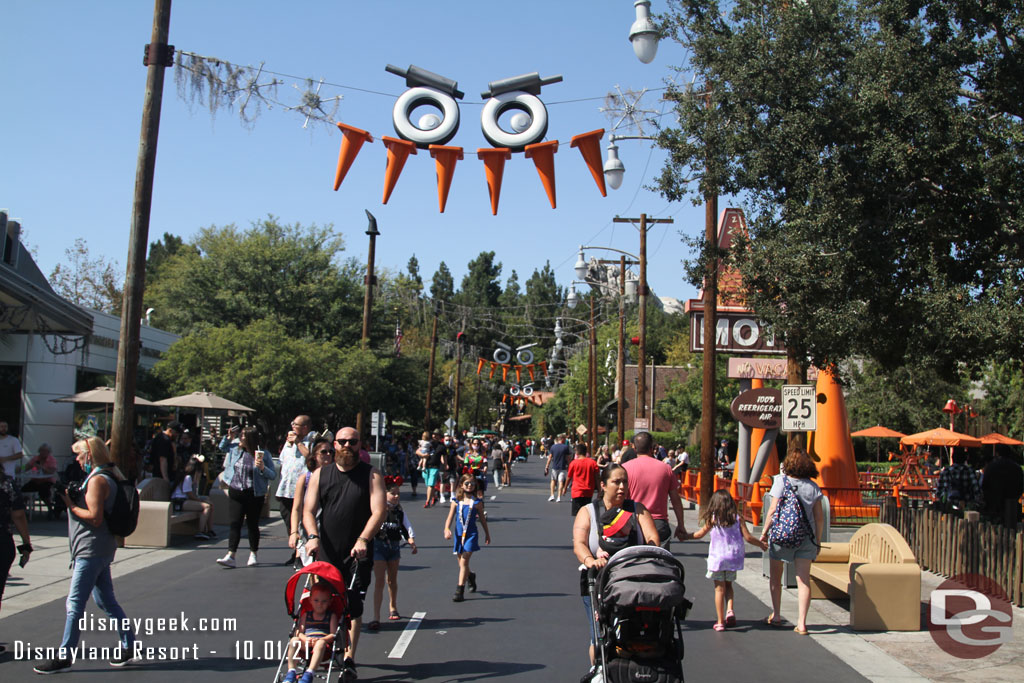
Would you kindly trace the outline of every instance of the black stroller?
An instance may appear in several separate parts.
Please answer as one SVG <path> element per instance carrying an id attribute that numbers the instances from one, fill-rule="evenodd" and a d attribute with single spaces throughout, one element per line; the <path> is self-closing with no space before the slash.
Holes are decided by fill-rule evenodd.
<path id="1" fill-rule="evenodd" d="M 682 663 L 684 652 L 681 626 L 692 604 L 685 596 L 685 571 L 681 563 L 668 551 L 660 547 L 642 545 L 626 548 L 614 554 L 605 567 L 598 572 L 591 571 L 588 575 L 596 637 L 596 659 L 601 671 L 592 678 L 593 683 L 621 683 L 637 681 L 648 683 L 671 683 L 684 681 Z"/>

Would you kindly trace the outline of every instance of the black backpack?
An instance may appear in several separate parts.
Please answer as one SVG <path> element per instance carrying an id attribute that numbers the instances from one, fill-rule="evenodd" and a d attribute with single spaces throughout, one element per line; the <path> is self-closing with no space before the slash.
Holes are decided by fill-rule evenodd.
<path id="1" fill-rule="evenodd" d="M 119 481 L 112 475 L 104 473 L 114 483 L 115 497 L 111 512 L 106 517 L 106 522 L 109 529 L 115 536 L 127 537 L 136 530 L 140 511 L 140 503 L 137 490 L 130 480 Z"/>

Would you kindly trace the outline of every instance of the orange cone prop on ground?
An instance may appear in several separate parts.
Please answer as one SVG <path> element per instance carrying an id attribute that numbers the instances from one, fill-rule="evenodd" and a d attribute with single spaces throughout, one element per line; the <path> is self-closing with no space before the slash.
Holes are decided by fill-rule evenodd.
<path id="1" fill-rule="evenodd" d="M 533 160 L 550 202 L 552 209 L 556 208 L 556 198 L 555 179 L 553 155 L 557 152 L 559 144 L 556 140 L 525 146 L 525 157 Z"/>
<path id="2" fill-rule="evenodd" d="M 574 136 L 571 140 L 571 147 L 578 148 L 597 185 L 602 196 L 607 196 L 600 142 L 604 134 L 605 129 L 599 129 Z"/>
<path id="3" fill-rule="evenodd" d="M 387 150 L 387 158 L 385 174 L 385 183 L 382 203 L 386 205 L 403 169 L 409 154 L 417 154 L 416 145 L 411 142 L 383 135 L 381 139 Z"/>
<path id="4" fill-rule="evenodd" d="M 509 148 L 482 148 L 477 151 L 478 158 L 484 162 L 486 179 L 488 186 L 492 211 L 492 216 L 497 214 L 505 160 L 511 159 L 511 152 Z"/>
<path id="5" fill-rule="evenodd" d="M 364 143 L 373 141 L 372 135 L 366 131 L 338 122 L 337 126 L 343 133 L 343 139 L 341 143 L 334 184 L 334 190 L 337 191 Z"/>
<path id="6" fill-rule="evenodd" d="M 817 431 L 808 433 L 808 451 L 816 460 L 819 476 L 817 481 L 820 486 L 851 490 L 836 491 L 830 498 L 831 505 L 862 505 L 859 487 L 859 482 L 844 398 L 840 387 L 831 370 L 820 370 L 816 385 L 816 395 L 824 395 L 824 403 L 817 404 Z"/>
<path id="7" fill-rule="evenodd" d="M 463 148 L 450 146 L 430 145 L 429 150 L 432 158 L 436 158 L 436 166 L 439 204 L 439 212 L 444 213 L 457 161 L 463 160 Z"/>

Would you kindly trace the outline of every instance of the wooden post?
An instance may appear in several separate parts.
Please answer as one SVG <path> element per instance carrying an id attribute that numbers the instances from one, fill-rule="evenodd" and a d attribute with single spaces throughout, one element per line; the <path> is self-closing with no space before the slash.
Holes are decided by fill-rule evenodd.
<path id="1" fill-rule="evenodd" d="M 704 284 L 703 309 L 704 322 L 703 351 L 702 419 L 701 426 L 701 465 L 702 479 L 699 499 L 701 507 L 706 505 L 713 492 L 715 465 L 715 406 L 716 384 L 716 349 L 718 282 L 718 260 L 717 255 L 718 239 L 717 212 L 718 196 L 713 193 L 708 193 L 705 198 L 705 250 L 707 261 Z"/>
<path id="2" fill-rule="evenodd" d="M 168 44 L 171 0 L 155 0 L 154 15 L 151 37 L 145 61 L 148 67 L 134 192 L 130 239 L 120 325 L 115 385 L 115 399 L 111 435 L 111 448 L 113 459 L 123 471 L 134 471 L 133 443 L 134 405 L 141 341 L 140 333 L 149 227 L 165 68 L 171 65 L 173 50 Z"/>
<path id="3" fill-rule="evenodd" d="M 460 397 L 461 379 L 462 341 L 463 332 L 460 332 L 456 337 L 457 356 L 456 363 L 455 382 L 453 428 L 453 435 L 457 436 L 459 432 Z"/>
<path id="4" fill-rule="evenodd" d="M 620 276 L 619 281 L 619 323 L 617 373 L 617 433 L 617 446 L 621 447 L 624 440 L 625 400 L 625 256 L 620 254 L 619 269 Z"/>
<path id="5" fill-rule="evenodd" d="M 437 317 L 435 314 L 432 326 L 430 356 L 428 370 L 428 379 L 426 395 L 424 423 L 424 430 L 430 430 L 432 389 L 433 385 L 434 370 L 437 341 Z"/>

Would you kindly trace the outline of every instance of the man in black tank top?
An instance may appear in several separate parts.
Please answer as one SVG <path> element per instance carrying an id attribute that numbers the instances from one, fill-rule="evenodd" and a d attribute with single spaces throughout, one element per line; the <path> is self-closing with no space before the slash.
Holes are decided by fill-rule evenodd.
<path id="1" fill-rule="evenodd" d="M 343 674 L 353 678 L 355 671 L 354 656 L 360 630 L 364 599 L 372 573 L 372 541 L 386 516 L 386 499 L 383 478 L 372 466 L 359 460 L 360 439 L 355 429 L 347 427 L 337 431 L 335 443 L 335 464 L 322 466 L 313 473 L 308 484 L 303 514 L 303 523 L 308 535 L 306 550 L 320 560 L 329 562 L 338 568 L 350 589 L 348 595 L 351 623 L 349 648 L 346 652 Z M 315 516 L 318 509 L 322 510 L 321 524 L 318 530 Z"/>

